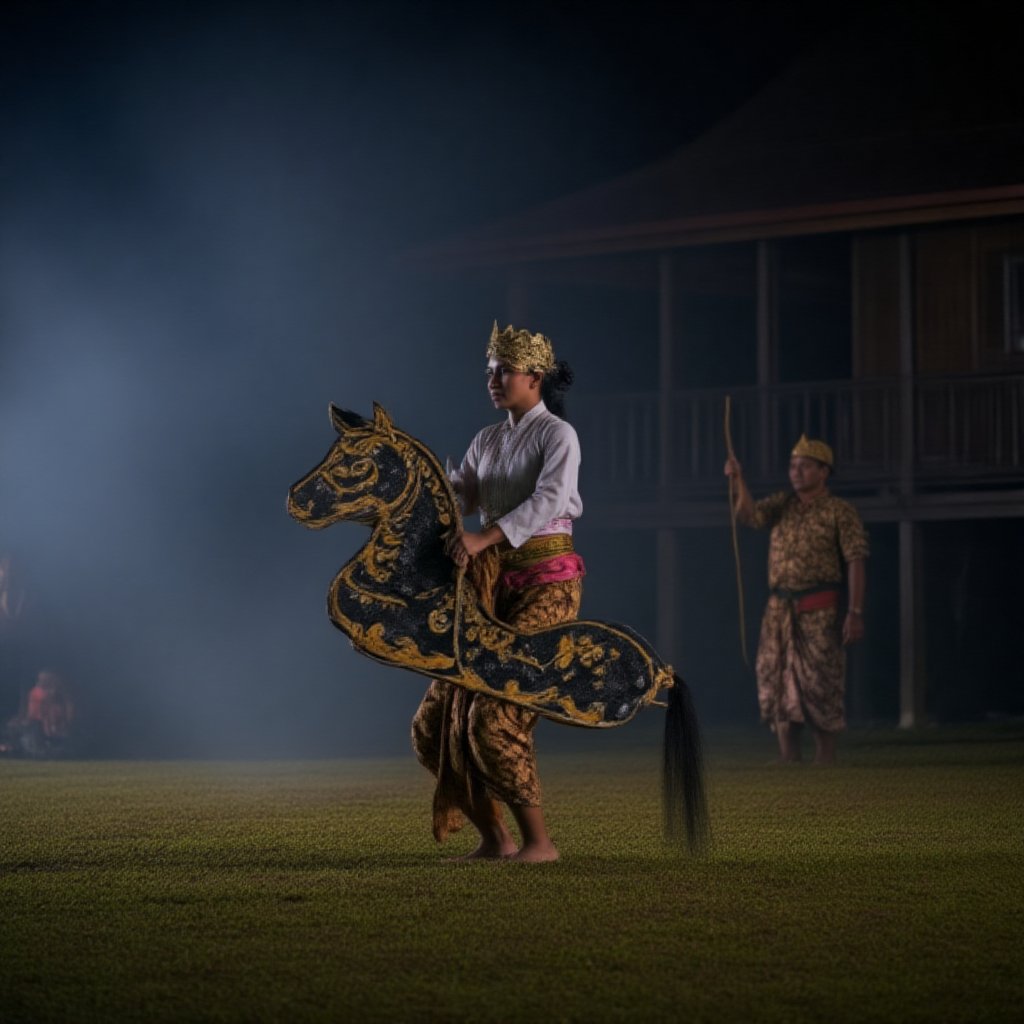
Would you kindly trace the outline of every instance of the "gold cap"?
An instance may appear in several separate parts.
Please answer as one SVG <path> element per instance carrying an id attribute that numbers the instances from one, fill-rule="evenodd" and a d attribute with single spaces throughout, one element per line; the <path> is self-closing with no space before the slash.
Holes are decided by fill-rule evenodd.
<path id="1" fill-rule="evenodd" d="M 498 359 L 515 369 L 524 372 L 534 372 L 547 373 L 555 367 L 555 359 L 552 344 L 543 334 L 533 334 L 527 330 L 517 329 L 510 325 L 500 331 L 496 320 L 493 326 L 487 353 L 488 358 Z"/>
<path id="2" fill-rule="evenodd" d="M 800 438 L 792 450 L 791 457 L 807 457 L 818 461 L 832 468 L 834 467 L 834 458 L 832 448 L 823 441 L 815 439 L 808 439 L 805 433 Z"/>

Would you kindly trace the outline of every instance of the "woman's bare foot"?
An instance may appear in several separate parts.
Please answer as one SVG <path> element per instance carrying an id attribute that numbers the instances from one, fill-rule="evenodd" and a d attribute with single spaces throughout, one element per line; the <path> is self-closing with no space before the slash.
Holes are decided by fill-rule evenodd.
<path id="1" fill-rule="evenodd" d="M 558 861 L 560 855 L 554 844 L 549 841 L 545 843 L 532 843 L 526 844 L 506 859 L 510 861 L 526 863 L 537 863 Z"/>
<path id="2" fill-rule="evenodd" d="M 509 858 L 516 853 L 516 845 L 510 833 L 503 838 L 494 840 L 490 839 L 482 839 L 478 847 L 470 853 L 459 857 L 448 858 L 452 862 L 465 862 L 477 860 L 499 860 Z"/>
<path id="3" fill-rule="evenodd" d="M 522 847 L 507 859 L 518 862 L 533 863 L 556 861 L 560 856 L 547 832 L 542 811 L 539 806 L 523 806 L 518 805 L 510 807 L 522 837 Z"/>
<path id="4" fill-rule="evenodd" d="M 517 848 L 515 841 L 505 823 L 501 805 L 492 800 L 487 800 L 467 810 L 467 814 L 470 818 L 480 837 L 480 843 L 474 851 L 466 855 L 448 859 L 455 862 L 462 862 L 480 860 L 498 860 L 503 859 L 515 853 Z"/>

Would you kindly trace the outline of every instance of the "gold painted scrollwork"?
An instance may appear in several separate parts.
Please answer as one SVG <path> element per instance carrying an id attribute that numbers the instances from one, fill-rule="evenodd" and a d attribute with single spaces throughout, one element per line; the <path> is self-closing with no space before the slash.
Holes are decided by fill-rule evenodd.
<path id="1" fill-rule="evenodd" d="M 445 604 L 435 608 L 428 613 L 427 620 L 428 628 L 434 633 L 440 635 L 448 632 L 453 628 L 452 603 L 447 601 Z"/>
<path id="2" fill-rule="evenodd" d="M 363 631 L 360 645 L 375 656 L 400 666 L 418 670 L 425 670 L 433 672 L 442 672 L 454 667 L 454 659 L 449 656 L 440 654 L 429 654 L 422 652 L 411 637 L 399 636 L 391 643 L 387 641 L 383 624 L 375 623 Z"/>
<path id="3" fill-rule="evenodd" d="M 575 662 L 583 667 L 591 670 L 598 676 L 603 675 L 607 667 L 606 661 L 617 661 L 621 656 L 620 651 L 612 646 L 607 648 L 585 635 L 577 638 L 571 633 L 561 637 L 556 655 L 552 663 L 555 668 L 565 671 Z"/>

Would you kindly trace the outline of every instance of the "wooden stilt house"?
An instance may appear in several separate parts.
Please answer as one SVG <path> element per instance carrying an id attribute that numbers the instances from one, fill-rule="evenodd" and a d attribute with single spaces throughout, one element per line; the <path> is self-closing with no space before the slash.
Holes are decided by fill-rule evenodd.
<path id="1" fill-rule="evenodd" d="M 932 38 L 912 23 L 897 30 L 825 44 L 705 134 L 658 164 L 429 249 L 429 262 L 467 276 L 499 276 L 505 283 L 508 319 L 562 337 L 568 329 L 588 332 L 597 352 L 619 353 L 588 373 L 606 383 L 574 407 L 574 419 L 587 444 L 588 514 L 608 527 L 646 528 L 656 535 L 657 643 L 671 658 L 682 579 L 674 552 L 681 531 L 723 521 L 724 403 L 731 395 L 735 444 L 755 495 L 781 485 L 790 445 L 803 432 L 828 439 L 838 454 L 833 490 L 852 499 L 868 523 L 887 524 L 895 539 L 892 579 L 871 576 L 870 592 L 890 587 L 898 626 L 898 722 L 919 725 L 925 713 L 923 594 L 932 584 L 923 572 L 922 524 L 1020 519 L 1024 509 L 1024 111 L 1018 64 L 1006 39 Z M 559 334 L 551 323 L 564 314 L 567 326 Z"/>

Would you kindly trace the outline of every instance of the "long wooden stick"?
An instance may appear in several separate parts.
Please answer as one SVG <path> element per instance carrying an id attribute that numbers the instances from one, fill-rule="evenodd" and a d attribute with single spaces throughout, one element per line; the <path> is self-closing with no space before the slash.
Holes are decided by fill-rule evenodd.
<path id="1" fill-rule="evenodd" d="M 750 666 L 747 647 L 745 617 L 745 606 L 737 528 L 737 497 L 738 485 L 734 477 L 730 474 L 728 491 L 732 542 L 736 574 L 740 642 L 743 661 L 749 670 Z M 724 429 L 727 454 L 730 459 L 735 459 L 731 428 L 731 395 L 725 395 Z"/>

